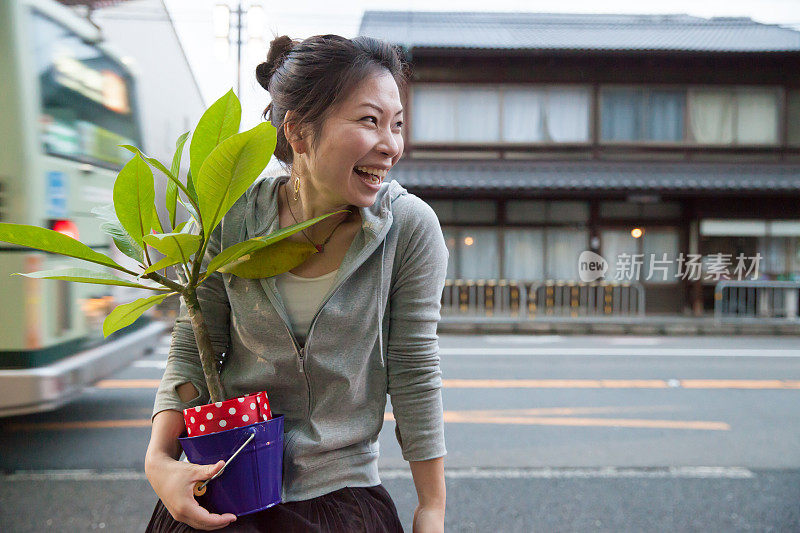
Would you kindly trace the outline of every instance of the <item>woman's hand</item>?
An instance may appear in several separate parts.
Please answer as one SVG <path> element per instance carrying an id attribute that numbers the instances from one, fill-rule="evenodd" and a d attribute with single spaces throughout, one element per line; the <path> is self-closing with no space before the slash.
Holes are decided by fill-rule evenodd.
<path id="1" fill-rule="evenodd" d="M 222 468 L 224 461 L 220 461 L 212 465 L 197 465 L 176 460 L 171 457 L 165 455 L 157 458 L 148 458 L 145 467 L 147 477 L 156 493 L 175 520 L 185 523 L 196 529 L 207 530 L 214 530 L 222 528 L 236 520 L 236 516 L 230 513 L 221 515 L 211 513 L 199 505 L 193 494 L 193 488 L 196 482 L 208 480 Z"/>
<path id="2" fill-rule="evenodd" d="M 437 507 L 425 507 L 419 504 L 415 509 L 412 526 L 412 533 L 444 533 L 444 522 L 445 510 Z"/>

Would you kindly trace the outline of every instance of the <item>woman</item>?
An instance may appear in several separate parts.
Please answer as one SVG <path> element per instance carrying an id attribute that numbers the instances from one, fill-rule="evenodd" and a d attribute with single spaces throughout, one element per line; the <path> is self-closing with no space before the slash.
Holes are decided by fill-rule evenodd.
<path id="1" fill-rule="evenodd" d="M 155 402 L 152 432 L 144 469 L 159 498 L 148 531 L 187 531 L 225 528 L 241 531 L 403 531 L 394 504 L 378 478 L 378 435 L 383 423 L 387 392 L 391 397 L 397 439 L 410 465 L 419 500 L 413 519 L 414 533 L 443 532 L 445 503 L 443 426 L 437 328 L 448 254 L 437 217 L 429 206 L 394 181 L 384 182 L 385 174 L 401 157 L 403 149 L 400 89 L 405 82 L 405 66 L 394 48 L 377 39 L 314 36 L 298 43 L 284 36 L 272 41 L 267 61 L 255 70 L 259 83 L 271 93 L 271 102 L 264 114 L 279 131 L 275 156 L 290 169 L 288 176 L 258 179 L 237 202 L 211 236 L 204 264 L 229 245 L 332 212 L 346 209 L 289 238 L 311 242 L 320 250 L 292 272 L 253 281 L 215 272 L 197 291 L 215 351 L 228 353 L 220 375 L 229 398 L 266 389 L 274 413 L 285 415 L 282 504 L 242 517 L 211 514 L 192 497 L 193 483 L 210 478 L 224 464 L 194 465 L 177 461 L 181 451 L 177 439 L 185 431 L 181 410 L 209 402 L 185 305 L 176 321 L 167 365 Z"/>

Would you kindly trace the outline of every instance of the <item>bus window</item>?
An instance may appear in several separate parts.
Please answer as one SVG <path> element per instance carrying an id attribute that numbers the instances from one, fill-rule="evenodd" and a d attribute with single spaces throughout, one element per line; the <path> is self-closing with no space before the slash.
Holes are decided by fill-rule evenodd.
<path id="1" fill-rule="evenodd" d="M 135 104 L 132 81 L 124 69 L 95 46 L 87 43 L 66 28 L 34 10 L 31 36 L 35 57 L 36 73 L 41 95 L 40 132 L 44 151 L 49 154 L 110 168 L 119 168 L 130 158 L 130 153 L 118 147 L 119 143 L 141 146 L 139 128 L 132 109 Z"/>

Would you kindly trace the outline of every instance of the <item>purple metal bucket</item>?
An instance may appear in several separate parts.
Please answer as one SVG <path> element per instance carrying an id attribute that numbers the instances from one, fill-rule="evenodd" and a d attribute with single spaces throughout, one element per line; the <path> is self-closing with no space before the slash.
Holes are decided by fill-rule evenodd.
<path id="1" fill-rule="evenodd" d="M 214 513 L 232 513 L 238 516 L 246 515 L 269 508 L 281 502 L 284 418 L 281 414 L 269 420 L 212 434 L 178 438 L 189 461 L 195 464 L 213 464 L 221 460 L 227 461 L 240 446 L 254 433 L 255 438 L 247 444 L 219 477 L 208 483 L 206 493 L 198 498 L 199 503 Z"/>

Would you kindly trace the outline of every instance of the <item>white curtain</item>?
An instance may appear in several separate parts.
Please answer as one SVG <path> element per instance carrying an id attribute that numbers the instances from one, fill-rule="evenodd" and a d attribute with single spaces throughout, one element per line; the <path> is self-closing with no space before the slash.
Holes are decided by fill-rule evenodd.
<path id="1" fill-rule="evenodd" d="M 487 89 L 467 88 L 461 88 L 458 93 L 456 116 L 457 123 L 456 140 L 463 142 L 499 142 L 499 91 L 494 88 Z"/>
<path id="2" fill-rule="evenodd" d="M 503 140 L 509 142 L 540 142 L 544 140 L 542 123 L 543 117 L 543 102 L 546 94 L 540 89 L 508 89 L 503 92 Z"/>
<path id="3" fill-rule="evenodd" d="M 493 279 L 499 277 L 499 255 L 497 230 L 493 228 L 464 228 L 459 231 L 459 239 L 457 244 L 461 251 L 460 277 L 467 279 Z"/>
<path id="4" fill-rule="evenodd" d="M 546 130 L 552 142 L 580 142 L 588 140 L 589 130 L 589 91 L 585 88 L 559 87 L 548 88 L 547 95 L 545 117 Z"/>
<path id="5" fill-rule="evenodd" d="M 614 280 L 617 272 L 617 264 L 621 255 L 626 254 L 633 256 L 638 253 L 638 248 L 636 239 L 632 237 L 630 231 L 624 230 L 603 230 L 600 232 L 601 242 L 601 255 L 608 263 L 609 268 L 605 276 L 605 280 Z M 629 258 L 624 262 L 628 265 L 633 265 L 633 259 Z M 624 280 L 628 280 L 628 272 Z M 636 281 L 635 277 L 632 281 Z"/>
<path id="6" fill-rule="evenodd" d="M 526 280 L 544 279 L 544 231 L 539 229 L 507 229 L 504 235 L 504 241 L 505 260 L 503 277 L 507 279 Z"/>
<path id="7" fill-rule="evenodd" d="M 778 115 L 777 96 L 774 90 L 766 90 L 742 89 L 737 92 L 737 112 L 736 139 L 739 144 L 776 144 L 778 139 Z"/>
<path id="8" fill-rule="evenodd" d="M 731 92 L 723 90 L 689 89 L 689 109 L 690 131 L 695 142 L 701 144 L 729 144 L 733 142 L 734 97 Z"/>
<path id="9" fill-rule="evenodd" d="M 658 230 L 646 230 L 642 237 L 644 259 L 641 276 L 641 280 L 650 283 L 674 283 L 679 281 L 675 276 L 677 272 L 677 260 L 679 253 L 679 236 L 676 229 L 660 229 Z M 653 259 L 655 260 L 654 269 L 650 276 L 650 266 Z M 662 262 L 666 253 L 667 263 Z"/>
<path id="10" fill-rule="evenodd" d="M 588 249 L 588 231 L 583 229 L 559 229 L 553 228 L 547 230 L 546 236 L 547 256 L 546 275 L 548 279 L 561 280 L 579 280 L 578 263 L 580 253 Z"/>
<path id="11" fill-rule="evenodd" d="M 456 139 L 456 91 L 452 88 L 440 88 L 421 87 L 413 89 L 413 112 L 412 135 L 414 141 L 425 142 L 450 142 Z"/>

